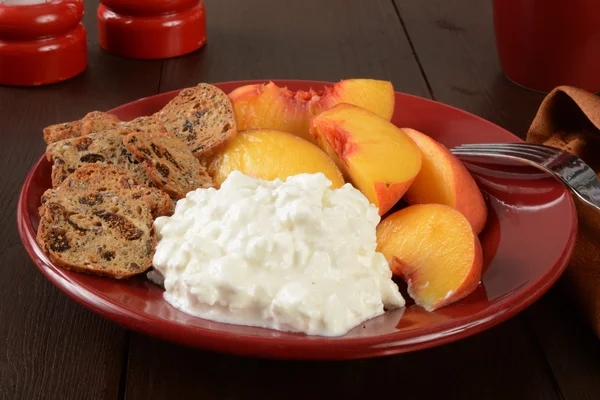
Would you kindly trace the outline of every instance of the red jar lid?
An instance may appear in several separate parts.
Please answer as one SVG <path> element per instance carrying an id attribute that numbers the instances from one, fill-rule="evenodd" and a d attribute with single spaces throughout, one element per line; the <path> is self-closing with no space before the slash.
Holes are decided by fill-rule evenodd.
<path id="1" fill-rule="evenodd" d="M 203 2 L 199 0 L 102 0 L 97 11 L 99 39 L 101 47 L 111 53 L 126 57 L 144 59 L 155 59 L 175 57 L 195 51 L 204 45 L 206 41 L 206 25 L 205 8 Z"/>
<path id="2" fill-rule="evenodd" d="M 8 5 L 0 4 L 0 84 L 16 86 L 32 86 L 53 83 L 68 79 L 84 71 L 87 65 L 87 52 L 86 33 L 81 21 L 84 10 L 83 0 L 53 0 L 46 3 L 31 5 Z"/>

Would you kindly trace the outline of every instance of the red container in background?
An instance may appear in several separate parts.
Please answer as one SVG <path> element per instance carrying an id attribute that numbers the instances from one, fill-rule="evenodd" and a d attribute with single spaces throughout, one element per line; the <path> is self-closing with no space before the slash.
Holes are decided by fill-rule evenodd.
<path id="1" fill-rule="evenodd" d="M 155 59 L 175 57 L 195 51 L 204 45 L 206 41 L 206 23 L 205 8 L 202 0 L 102 0 L 97 11 L 99 39 L 101 47 L 111 53 L 126 57 L 142 59 Z"/>
<path id="2" fill-rule="evenodd" d="M 53 0 L 47 3 L 31 5 L 0 5 L 0 84 L 15 86 L 33 86 L 59 82 L 70 78 L 84 71 L 87 65 L 87 52 L 86 33 L 81 21 L 84 10 L 83 0 Z"/>
<path id="3" fill-rule="evenodd" d="M 558 85 L 570 85 L 592 92 L 600 92 L 600 0 L 493 0 L 495 31 L 499 57 L 505 75 L 514 82 L 527 88 L 548 93 Z"/>

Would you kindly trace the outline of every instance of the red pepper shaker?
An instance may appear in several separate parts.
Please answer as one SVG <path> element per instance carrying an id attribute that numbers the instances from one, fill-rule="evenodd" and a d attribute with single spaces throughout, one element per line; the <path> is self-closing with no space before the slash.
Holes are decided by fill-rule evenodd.
<path id="1" fill-rule="evenodd" d="M 201 0 L 102 0 L 97 11 L 99 39 L 101 47 L 111 53 L 126 57 L 142 59 L 155 59 L 175 57 L 195 51 L 204 45 L 206 41 L 206 27 L 205 6 Z"/>
<path id="2" fill-rule="evenodd" d="M 87 65 L 87 52 L 86 33 L 81 21 L 84 10 L 83 0 L 0 0 L 0 84 L 15 86 L 34 86 L 58 82 L 68 79 L 84 71 Z"/>

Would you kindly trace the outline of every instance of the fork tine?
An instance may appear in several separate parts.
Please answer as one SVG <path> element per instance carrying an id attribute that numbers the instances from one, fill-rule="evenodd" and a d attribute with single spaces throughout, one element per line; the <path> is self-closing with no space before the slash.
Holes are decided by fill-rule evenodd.
<path id="1" fill-rule="evenodd" d="M 451 149 L 451 152 L 456 155 L 469 156 L 483 156 L 500 157 L 524 159 L 540 163 L 546 159 L 546 156 L 539 154 L 516 150 L 491 147 L 485 148 L 464 148 L 458 147 Z"/>
<path id="2" fill-rule="evenodd" d="M 495 152 L 496 151 L 512 151 L 519 152 L 523 154 L 539 156 L 539 159 L 546 159 L 553 156 L 555 154 L 544 152 L 534 148 L 529 148 L 522 146 L 498 145 L 489 145 L 475 146 L 468 145 L 464 146 L 459 146 L 455 148 L 458 150 L 489 151 Z"/>
<path id="3" fill-rule="evenodd" d="M 557 154 L 561 153 L 561 150 L 547 146 L 533 144 L 519 143 L 490 143 L 486 144 L 482 143 L 483 144 L 466 144 L 455 147 L 458 149 L 476 149 L 481 150 L 488 149 L 492 150 L 501 149 L 509 150 L 526 151 L 541 155 L 547 157 L 551 157 Z"/>
<path id="4" fill-rule="evenodd" d="M 549 146 L 537 144 L 523 143 L 521 144 L 514 144 L 512 145 L 530 149 L 534 149 L 538 151 L 542 152 L 548 155 L 548 156 L 552 156 L 564 152 L 560 149 Z"/>

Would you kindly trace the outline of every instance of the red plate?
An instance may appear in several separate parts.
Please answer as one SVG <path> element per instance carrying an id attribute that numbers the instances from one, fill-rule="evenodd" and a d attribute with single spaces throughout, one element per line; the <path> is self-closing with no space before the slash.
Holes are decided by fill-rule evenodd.
<path id="1" fill-rule="evenodd" d="M 574 206 L 570 196 L 558 181 L 527 169 L 504 166 L 491 168 L 477 164 L 478 181 L 487 194 L 490 216 L 486 228 L 480 237 L 488 264 L 477 291 L 461 301 L 431 313 L 415 306 L 389 312 L 354 329 L 344 337 L 327 338 L 212 322 L 187 315 L 175 309 L 162 299 L 162 290 L 141 277 L 120 281 L 70 272 L 53 265 L 34 241 L 39 218 L 37 212 L 41 195 L 50 185 L 50 165 L 43 156 L 28 175 L 19 200 L 17 220 L 22 240 L 29 254 L 44 275 L 60 289 L 80 303 L 103 316 L 128 328 L 163 339 L 205 349 L 251 356 L 298 359 L 352 359 L 397 354 L 434 346 L 464 338 L 496 325 L 524 309 L 541 296 L 563 272 L 573 250 L 577 226 Z M 427 133 L 449 147 L 462 143 L 499 141 L 514 142 L 521 140 L 492 123 L 452 107 L 414 96 L 396 93 L 396 108 L 392 121 L 399 126 L 409 126 Z M 174 91 L 138 100 L 111 111 L 124 120 L 156 112 L 178 93 Z M 279 85 L 286 85 L 291 89 L 321 88 L 326 83 L 305 81 L 274 81 Z M 256 82 L 231 82 L 217 85 L 227 92 L 242 85 Z"/>

